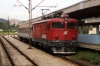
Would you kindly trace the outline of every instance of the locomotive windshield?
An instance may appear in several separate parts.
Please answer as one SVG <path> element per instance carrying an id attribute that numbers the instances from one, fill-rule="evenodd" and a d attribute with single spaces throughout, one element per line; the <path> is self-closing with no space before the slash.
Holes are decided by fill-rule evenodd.
<path id="1" fill-rule="evenodd" d="M 64 28 L 65 27 L 65 23 L 61 22 L 53 22 L 52 24 L 52 28 Z"/>
<path id="2" fill-rule="evenodd" d="M 72 23 L 74 22 L 70 23 L 67 23 L 67 28 L 69 28 L 73 29 L 77 28 L 77 23 Z"/>

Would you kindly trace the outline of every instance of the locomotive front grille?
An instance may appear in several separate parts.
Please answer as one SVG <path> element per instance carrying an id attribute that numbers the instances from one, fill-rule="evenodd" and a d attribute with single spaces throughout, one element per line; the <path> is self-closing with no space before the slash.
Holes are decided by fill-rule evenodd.
<path id="1" fill-rule="evenodd" d="M 76 41 L 62 41 L 56 42 L 58 41 L 53 41 L 49 43 L 50 45 L 59 46 L 69 46 L 67 47 L 72 46 L 77 47 L 78 42 Z"/>

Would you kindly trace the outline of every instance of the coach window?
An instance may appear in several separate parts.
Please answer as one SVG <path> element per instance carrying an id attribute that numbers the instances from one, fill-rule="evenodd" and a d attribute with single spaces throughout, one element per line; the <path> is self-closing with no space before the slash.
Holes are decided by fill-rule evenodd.
<path id="1" fill-rule="evenodd" d="M 65 23 L 61 22 L 53 22 L 52 24 L 52 28 L 64 28 L 65 27 Z"/>
<path id="2" fill-rule="evenodd" d="M 77 28 L 77 23 L 72 23 L 74 22 L 70 23 L 67 23 L 67 28 L 69 28 L 73 29 Z"/>
<path id="3" fill-rule="evenodd" d="M 29 28 L 29 29 L 31 33 L 31 28 Z"/>
<path id="4" fill-rule="evenodd" d="M 25 33 L 28 33 L 27 28 L 25 29 Z"/>
<path id="5" fill-rule="evenodd" d="M 21 32 L 23 32 L 23 29 L 21 29 Z"/>

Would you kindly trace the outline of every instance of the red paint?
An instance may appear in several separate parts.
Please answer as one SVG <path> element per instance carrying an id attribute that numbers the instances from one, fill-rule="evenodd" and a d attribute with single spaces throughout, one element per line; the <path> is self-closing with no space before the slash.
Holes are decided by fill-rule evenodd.
<path id="1" fill-rule="evenodd" d="M 33 29 L 32 33 L 33 31 L 32 35 L 34 38 L 38 38 L 50 40 L 77 40 L 78 36 L 78 29 L 77 28 L 75 29 L 71 29 L 67 28 L 67 24 L 72 22 L 78 24 L 78 20 L 72 18 L 68 18 L 68 20 L 66 20 L 63 18 L 52 18 L 50 19 L 45 20 L 34 22 L 33 25 Z M 55 22 L 60 22 L 65 23 L 65 27 L 63 28 L 52 28 L 52 23 Z M 50 25 L 50 27 L 48 30 L 47 25 Z M 59 38 L 57 39 L 54 37 L 59 36 Z M 66 33 L 64 34 L 65 31 L 67 31 L 67 35 Z M 75 36 L 75 38 L 74 39 L 71 37 Z"/>

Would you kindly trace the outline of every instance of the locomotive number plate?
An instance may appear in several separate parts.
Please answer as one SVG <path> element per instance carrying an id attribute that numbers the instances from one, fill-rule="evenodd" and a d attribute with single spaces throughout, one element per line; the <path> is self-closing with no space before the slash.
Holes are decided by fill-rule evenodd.
<path id="1" fill-rule="evenodd" d="M 42 34 L 42 38 L 45 38 L 46 40 L 46 35 L 44 34 Z"/>

